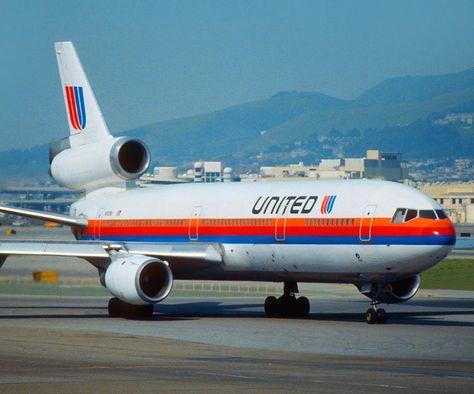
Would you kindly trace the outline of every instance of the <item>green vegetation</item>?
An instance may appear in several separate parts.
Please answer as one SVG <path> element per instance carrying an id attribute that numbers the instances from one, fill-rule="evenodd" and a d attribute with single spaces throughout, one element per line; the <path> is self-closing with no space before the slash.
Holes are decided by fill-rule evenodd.
<path id="1" fill-rule="evenodd" d="M 280 291 L 280 286 L 276 284 L 257 284 L 218 282 L 184 282 L 178 281 L 172 293 L 172 297 L 228 297 L 265 296 L 271 294 L 277 295 Z M 447 259 L 422 274 L 421 288 L 426 289 L 438 289 L 469 290 L 474 291 L 474 259 Z M 110 296 L 109 292 L 100 285 L 75 285 L 39 283 L 24 281 L 20 282 L 4 280 L 0 282 L 0 294 L 21 295 L 83 296 L 100 297 L 106 297 Z M 304 294 L 318 297 L 319 290 Z M 343 294 L 339 288 L 338 294 Z"/>
<path id="2" fill-rule="evenodd" d="M 443 289 L 466 290 L 474 290 L 474 259 L 446 259 L 422 274 L 421 277 L 421 286 L 425 289 Z"/>
<path id="3" fill-rule="evenodd" d="M 63 296 L 67 297 L 70 296 L 108 296 L 109 293 L 106 289 L 99 285 L 95 286 L 66 286 L 58 284 L 53 284 L 29 282 L 18 283 L 6 281 L 6 282 L 0 283 L 0 294 L 19 295 L 40 295 Z"/>
<path id="4" fill-rule="evenodd" d="M 58 283 L 38 283 L 31 281 L 10 281 L 6 280 L 0 282 L 0 294 L 17 295 L 42 295 L 64 297 L 76 296 L 87 297 L 110 297 L 110 293 L 105 288 L 100 285 L 70 285 Z M 264 297 L 270 294 L 278 294 L 280 290 L 280 286 L 270 285 L 249 285 L 244 282 L 240 285 L 223 282 L 221 284 L 201 282 L 194 285 L 191 283 L 178 282 L 174 287 L 172 293 L 172 297 L 235 297 L 258 296 Z"/>

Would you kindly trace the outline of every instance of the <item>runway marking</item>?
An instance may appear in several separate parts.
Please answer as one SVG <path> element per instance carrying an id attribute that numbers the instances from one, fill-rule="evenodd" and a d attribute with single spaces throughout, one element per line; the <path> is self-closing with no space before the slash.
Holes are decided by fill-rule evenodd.
<path id="1" fill-rule="evenodd" d="M 230 377 L 244 379 L 252 380 L 256 380 L 259 378 L 255 377 L 252 377 L 243 375 L 227 374 L 218 373 L 204 372 L 198 372 L 198 374 L 203 375 L 207 375 L 221 377 Z"/>
<path id="2" fill-rule="evenodd" d="M 352 385 L 365 386 L 375 387 L 386 388 L 403 389 L 407 389 L 410 387 L 406 386 L 402 386 L 386 384 L 380 384 L 364 383 L 360 383 L 353 382 L 349 383 Z"/>

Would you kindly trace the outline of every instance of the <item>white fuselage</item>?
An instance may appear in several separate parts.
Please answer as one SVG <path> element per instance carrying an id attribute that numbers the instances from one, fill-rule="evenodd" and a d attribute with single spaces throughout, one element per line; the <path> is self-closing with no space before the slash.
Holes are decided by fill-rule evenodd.
<path id="1" fill-rule="evenodd" d="M 217 267 L 188 271 L 174 267 L 174 277 L 180 279 L 291 280 L 303 282 L 339 282 L 360 283 L 389 281 L 419 273 L 443 259 L 453 247 L 455 235 L 452 223 L 446 218 L 428 218 L 418 217 L 403 222 L 393 223 L 392 219 L 397 209 L 402 208 L 418 212 L 440 210 L 440 206 L 430 198 L 417 190 L 397 183 L 365 180 L 346 181 L 230 183 L 165 185 L 139 188 L 113 193 L 93 193 L 72 205 L 71 214 L 76 217 L 84 216 L 89 219 L 89 228 L 75 235 L 82 239 L 97 239 L 113 241 L 168 243 L 216 243 L 222 248 L 223 264 Z"/>

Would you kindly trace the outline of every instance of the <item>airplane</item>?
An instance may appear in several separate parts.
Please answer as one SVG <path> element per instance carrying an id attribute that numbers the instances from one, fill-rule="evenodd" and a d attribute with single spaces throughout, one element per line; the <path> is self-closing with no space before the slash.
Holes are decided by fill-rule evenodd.
<path id="1" fill-rule="evenodd" d="M 304 296 L 298 297 L 298 282 L 353 283 L 361 293 L 370 299 L 371 305 L 364 317 L 369 324 L 386 323 L 387 313 L 378 305 L 406 302 L 416 294 L 420 285 L 420 273 L 436 264 L 447 256 L 455 244 L 455 229 L 440 205 L 418 190 L 399 183 L 376 180 L 354 180 L 236 183 L 202 183 L 137 186 L 135 181 L 146 172 L 150 163 L 150 151 L 141 140 L 129 137 L 113 137 L 110 133 L 72 42 L 57 42 L 55 48 L 69 127 L 69 136 L 50 145 L 50 175 L 61 185 L 84 192 L 82 197 L 71 205 L 69 215 L 5 206 L 0 207 L 0 212 L 71 226 L 76 241 L 0 241 L 0 267 L 9 255 L 80 257 L 95 266 L 101 283 L 113 295 L 108 304 L 108 314 L 113 317 L 141 318 L 153 315 L 153 305 L 162 301 L 170 294 L 174 280 L 266 281 L 283 283 L 283 293 L 280 297 L 267 296 L 263 309 L 268 317 L 307 317 L 310 311 L 310 301 Z"/>

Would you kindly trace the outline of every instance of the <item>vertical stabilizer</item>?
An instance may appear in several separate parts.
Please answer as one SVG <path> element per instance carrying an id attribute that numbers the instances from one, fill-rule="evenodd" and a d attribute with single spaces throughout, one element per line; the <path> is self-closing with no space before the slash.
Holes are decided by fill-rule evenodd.
<path id="1" fill-rule="evenodd" d="M 70 133 L 70 141 L 71 147 L 83 145 L 111 138 L 111 137 L 99 106 L 85 74 L 72 42 L 59 42 L 55 44 L 55 48 L 63 93 L 64 97 Z"/>

